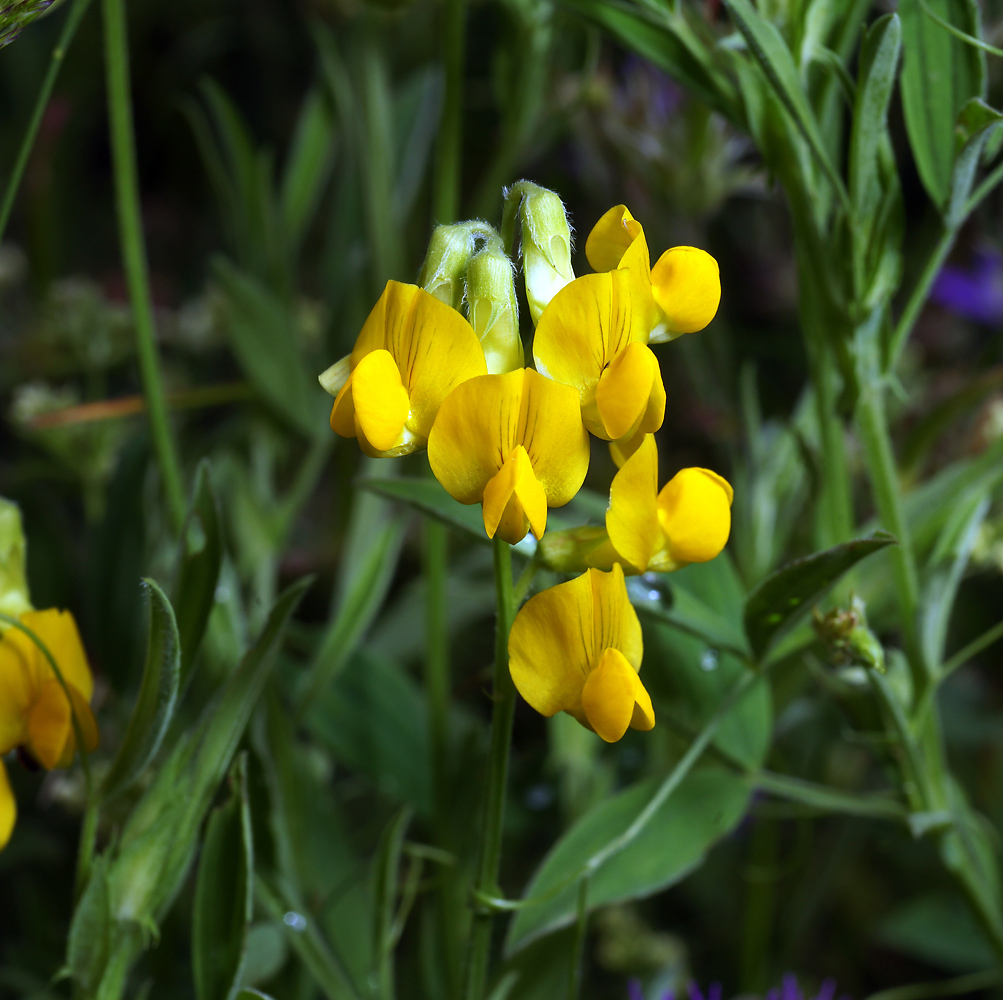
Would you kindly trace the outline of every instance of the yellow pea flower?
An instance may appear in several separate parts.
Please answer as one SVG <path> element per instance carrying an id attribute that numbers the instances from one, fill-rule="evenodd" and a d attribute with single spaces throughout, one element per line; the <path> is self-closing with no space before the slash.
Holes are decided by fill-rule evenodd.
<path id="1" fill-rule="evenodd" d="M 20 746 L 45 769 L 70 766 L 78 748 L 72 718 L 75 713 L 88 753 L 97 747 L 98 741 L 97 725 L 89 704 L 93 693 L 93 679 L 73 616 L 69 612 L 52 609 L 24 613 L 19 620 L 35 633 L 47 647 L 59 668 L 66 686 L 65 692 L 38 646 L 21 630 L 10 627 L 0 640 L 0 756 Z M 16 816 L 16 807 L 7 775 L 0 760 L 0 849 L 10 837 Z"/>
<path id="2" fill-rule="evenodd" d="M 646 320 L 649 327 L 649 343 L 667 342 L 683 334 L 701 330 L 715 317 L 721 296 L 719 269 L 716 260 L 709 254 L 698 248 L 682 246 L 666 250 L 652 268 L 642 226 L 624 205 L 617 205 L 605 213 L 593 228 L 586 242 L 586 255 L 591 267 L 600 272 L 627 268 L 631 273 L 635 294 L 649 304 Z"/>
<path id="3" fill-rule="evenodd" d="M 730 535 L 733 489 L 727 481 L 712 471 L 700 468 L 688 468 L 680 471 L 659 492 L 657 445 L 650 434 L 625 462 L 612 481 L 606 523 L 609 539 L 628 572 L 641 573 L 649 570 L 668 572 L 691 563 L 708 561 L 719 555 Z"/>
<path id="4" fill-rule="evenodd" d="M 476 334 L 460 313 L 415 285 L 390 281 L 367 319 L 350 356 L 332 366 L 319 377 L 324 389 L 336 396 L 330 419 L 332 430 L 344 437 L 357 437 L 363 451 L 374 457 L 394 457 L 409 454 L 425 446 L 440 404 L 457 384 L 487 371 L 485 358 Z"/>
<path id="5" fill-rule="evenodd" d="M 627 595 L 622 568 L 616 564 L 608 574 L 592 568 L 580 576 L 535 595 L 518 611 L 509 638 L 510 671 L 517 690 L 535 710 L 548 717 L 565 710 L 607 742 L 617 742 L 629 728 L 648 731 L 656 724 L 651 700 L 638 675 L 643 649 L 641 626 Z"/>
<path id="6" fill-rule="evenodd" d="M 546 530 L 547 508 L 565 505 L 576 495 L 585 479 L 589 462 L 589 439 L 581 420 L 578 396 L 573 388 L 548 379 L 529 368 L 503 374 L 479 376 L 462 383 L 444 400 L 428 440 L 428 456 L 432 472 L 450 495 L 463 504 L 482 503 L 485 529 L 490 538 L 498 537 L 514 545 L 531 530 L 538 540 Z"/>
<path id="7" fill-rule="evenodd" d="M 537 369 L 552 379 L 575 387 L 579 393 L 583 420 L 588 430 L 606 441 L 617 441 L 659 429 L 664 416 L 665 392 L 657 360 L 648 347 L 643 304 L 634 292 L 630 270 L 616 270 L 577 278 L 557 292 L 540 319 L 532 346 Z"/>

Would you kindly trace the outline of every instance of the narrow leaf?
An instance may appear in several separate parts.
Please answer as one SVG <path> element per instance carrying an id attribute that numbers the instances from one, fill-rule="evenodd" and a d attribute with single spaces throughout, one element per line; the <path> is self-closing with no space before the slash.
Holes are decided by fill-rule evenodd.
<path id="1" fill-rule="evenodd" d="M 171 604 L 155 582 L 148 579 L 144 581 L 149 595 L 149 624 L 147 653 L 141 688 L 124 737 L 103 785 L 102 794 L 106 799 L 122 792 L 140 777 L 158 750 L 172 718 L 179 690 L 181 662 L 179 632 Z"/>
<path id="2" fill-rule="evenodd" d="M 900 0 L 899 9 L 902 25 L 904 56 L 900 85 L 906 126 L 912 150 L 921 179 L 932 201 L 942 210 L 947 207 L 956 152 L 954 127 L 959 113 L 968 100 L 983 96 L 985 84 L 985 62 L 983 54 L 951 36 L 946 29 L 924 13 L 918 0 Z M 969 34 L 979 36 L 978 10 L 974 0 L 929 0 L 928 5 L 935 14 Z"/>
<path id="3" fill-rule="evenodd" d="M 958 139 L 961 144 L 951 177 L 950 194 L 945 220 L 947 228 L 958 229 L 965 220 L 969 207 L 968 203 L 976 172 L 988 140 L 994 131 L 1003 121 L 1003 115 L 978 98 L 968 101 L 959 114 L 956 129 Z"/>
<path id="4" fill-rule="evenodd" d="M 202 460 L 197 470 L 191 507 L 183 534 L 183 548 L 174 593 L 181 653 L 181 690 L 183 691 L 191 674 L 215 600 L 223 556 L 223 546 L 218 505 L 212 485 L 208 460 Z"/>
<path id="5" fill-rule="evenodd" d="M 259 280 L 222 257 L 213 260 L 213 274 L 226 302 L 226 326 L 231 346 L 239 364 L 257 390 L 279 415 L 309 438 L 315 436 L 324 425 L 318 405 L 322 394 L 299 349 L 296 321 L 284 304 Z"/>
<path id="6" fill-rule="evenodd" d="M 363 479 L 356 482 L 359 488 L 387 498 L 405 503 L 419 511 L 486 543 L 490 542 L 485 531 L 481 508 L 477 505 L 463 505 L 454 500 L 437 481 L 426 478 L 421 479 L 400 477 L 392 479 Z"/>
<path id="7" fill-rule="evenodd" d="M 750 594 L 745 604 L 744 617 L 745 630 L 754 653 L 757 658 L 804 613 L 848 570 L 862 559 L 896 541 L 893 536 L 883 531 L 877 531 L 867 537 L 848 542 L 793 562 L 768 577 Z"/>
<path id="8" fill-rule="evenodd" d="M 645 897 L 681 880 L 700 864 L 709 848 L 738 823 L 744 813 L 750 792 L 743 779 L 719 767 L 706 767 L 688 775 L 629 847 L 612 856 L 592 873 L 588 896 L 589 910 L 612 903 Z M 574 921 L 578 902 L 577 874 L 598 851 L 624 833 L 649 802 L 660 782 L 653 778 L 604 801 L 583 816 L 551 849 L 532 881 L 509 931 L 507 950 L 516 951 L 542 935 Z"/>
<path id="9" fill-rule="evenodd" d="M 299 247 L 312 220 L 334 162 L 335 140 L 333 115 L 327 101 L 321 92 L 315 89 L 306 94 L 301 108 L 288 159 L 283 175 L 280 202 L 286 238 L 292 247 Z"/>
<path id="10" fill-rule="evenodd" d="M 111 911 L 106 858 L 98 856 L 94 861 L 86 888 L 75 909 L 68 938 L 67 962 L 68 970 L 74 982 L 84 995 L 92 995 L 101 979 L 109 959 L 111 942 Z"/>
<path id="11" fill-rule="evenodd" d="M 197 1000 L 227 1000 L 238 983 L 245 957 L 248 929 L 253 912 L 253 845 L 247 789 L 246 755 L 241 755 L 231 772 L 231 793 L 228 802 L 210 816 L 203 842 L 195 893 L 192 936 L 192 959 Z"/>

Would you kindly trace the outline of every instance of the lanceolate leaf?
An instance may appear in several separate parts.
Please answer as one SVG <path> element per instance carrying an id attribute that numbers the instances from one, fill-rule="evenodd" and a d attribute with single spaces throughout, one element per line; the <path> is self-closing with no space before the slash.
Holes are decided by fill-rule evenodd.
<path id="1" fill-rule="evenodd" d="M 591 876 L 587 901 L 590 910 L 610 903 L 648 896 L 677 882 L 698 866 L 709 848 L 738 823 L 744 813 L 750 790 L 743 779 L 719 767 L 706 767 L 689 774 L 632 843 L 600 866 Z M 575 876 L 598 851 L 624 833 L 648 803 L 660 783 L 653 778 L 604 801 L 581 818 L 554 846 L 534 877 L 509 931 L 508 951 L 519 950 L 539 936 L 571 923 L 576 917 L 578 890 Z"/>
<path id="2" fill-rule="evenodd" d="M 903 36 L 903 69 L 900 83 L 907 133 L 920 176 L 933 202 L 943 211 L 947 206 L 956 153 L 955 122 L 966 101 L 983 96 L 985 84 L 985 59 L 982 53 L 957 39 L 924 13 L 918 0 L 901 0 L 899 7 Z M 971 35 L 980 36 L 978 10 L 975 0 L 927 0 L 928 6 L 935 14 Z"/>
<path id="3" fill-rule="evenodd" d="M 103 785 L 103 797 L 112 797 L 129 787 L 143 772 L 159 748 L 174 712 L 180 681 L 180 645 L 177 625 L 170 603 L 155 582 L 147 579 L 145 583 L 149 596 L 149 633 L 147 655 L 140 692 L 125 735 Z"/>
<path id="4" fill-rule="evenodd" d="M 192 960 L 197 1000 L 227 1000 L 238 983 L 245 956 L 248 928 L 253 912 L 253 845 L 247 789 L 246 756 L 241 756 L 231 772 L 232 787 L 229 801 L 212 814 L 208 822 L 202 847 L 195 897 L 192 937 Z"/>
<path id="5" fill-rule="evenodd" d="M 765 579 L 747 598 L 744 613 L 745 630 L 755 655 L 760 658 L 771 643 L 787 629 L 848 570 L 863 558 L 897 541 L 885 531 L 878 531 L 865 538 L 855 540 L 809 556 L 789 564 Z"/>
<path id="6" fill-rule="evenodd" d="M 956 229 L 963 223 L 968 210 L 967 205 L 979 163 L 990 135 L 1003 121 L 1003 115 L 980 99 L 973 99 L 965 104 L 958 116 L 956 131 L 962 144 L 957 156 L 951 178 L 950 193 L 945 222 L 949 228 Z"/>
<path id="7" fill-rule="evenodd" d="M 223 547 L 218 506 L 210 476 L 210 467 L 206 460 L 199 465 L 196 475 L 192 504 L 182 541 L 183 548 L 174 593 L 181 653 L 181 688 L 183 692 L 191 673 L 215 599 L 223 555 Z"/>
<path id="8" fill-rule="evenodd" d="M 362 479 L 357 484 L 360 488 L 384 497 L 408 504 L 421 512 L 486 543 L 490 541 L 485 532 L 481 508 L 476 505 L 462 505 L 456 501 L 433 479 L 402 478 L 389 479 Z"/>

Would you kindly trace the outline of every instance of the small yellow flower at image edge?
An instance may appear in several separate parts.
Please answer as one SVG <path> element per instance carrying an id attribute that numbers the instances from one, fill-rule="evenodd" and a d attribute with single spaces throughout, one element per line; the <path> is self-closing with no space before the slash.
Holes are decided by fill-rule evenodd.
<path id="1" fill-rule="evenodd" d="M 75 621 L 69 612 L 52 608 L 24 613 L 18 620 L 40 639 L 54 659 L 62 676 L 63 683 L 56 677 L 45 655 L 33 639 L 16 626 L 8 627 L 0 640 L 0 757 L 20 747 L 47 770 L 69 767 L 78 749 L 74 714 L 88 754 L 98 746 L 98 728 L 89 704 L 93 694 L 93 679 Z M 0 758 L 0 848 L 4 847 L 10 838 L 16 817 L 16 805 L 4 764 Z"/>
<path id="2" fill-rule="evenodd" d="M 615 565 L 609 574 L 592 568 L 575 579 L 552 587 L 530 598 L 516 616 L 509 638 L 510 671 L 517 690 L 535 710 L 548 717 L 564 710 L 607 742 L 618 742 L 628 728 L 651 730 L 656 722 L 651 700 L 639 676 L 643 650 L 641 626 L 627 594 L 622 567 Z"/>

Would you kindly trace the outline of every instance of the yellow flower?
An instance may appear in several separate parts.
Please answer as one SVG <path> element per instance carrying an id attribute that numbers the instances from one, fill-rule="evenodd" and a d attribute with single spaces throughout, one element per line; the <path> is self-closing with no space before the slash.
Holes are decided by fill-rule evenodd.
<path id="1" fill-rule="evenodd" d="M 657 430 L 664 417 L 665 393 L 657 360 L 646 345 L 648 332 L 644 319 L 644 306 L 632 289 L 631 271 L 624 269 L 579 277 L 558 291 L 542 315 L 534 337 L 533 352 L 538 370 L 554 380 L 575 387 L 579 392 L 583 421 L 590 432 L 607 441 L 617 441 Z"/>
<path id="2" fill-rule="evenodd" d="M 681 469 L 659 492 L 657 445 L 649 434 L 612 480 L 606 523 L 609 539 L 628 572 L 639 573 L 649 570 L 668 572 L 691 563 L 708 561 L 719 554 L 729 537 L 733 491 L 728 482 L 712 471 L 700 468 Z"/>
<path id="3" fill-rule="evenodd" d="M 617 205 L 606 212 L 593 228 L 586 242 L 586 256 L 593 269 L 602 272 L 618 269 L 630 269 L 635 294 L 648 302 L 646 321 L 650 333 L 649 344 L 669 341 L 683 334 L 701 330 L 714 318 L 721 298 L 719 269 L 715 259 L 700 248 L 681 246 L 666 250 L 652 268 L 642 227 L 624 205 Z"/>
<path id="4" fill-rule="evenodd" d="M 539 539 L 545 531 L 548 506 L 557 507 L 568 503 L 582 486 L 589 464 L 589 438 L 582 424 L 577 393 L 570 387 L 547 379 L 529 368 L 504 374 L 478 376 L 459 385 L 442 404 L 428 441 L 428 458 L 435 477 L 454 498 L 464 504 L 482 503 L 485 529 L 489 537 L 498 537 L 514 545 L 530 530 Z"/>
<path id="5" fill-rule="evenodd" d="M 0 756 L 20 746 L 46 769 L 70 766 L 78 748 L 72 718 L 75 713 L 88 753 L 97 747 L 98 739 L 97 725 L 89 705 L 93 690 L 93 679 L 73 616 L 69 612 L 52 609 L 24 613 L 19 620 L 45 644 L 59 668 L 66 686 L 65 692 L 38 646 L 20 629 L 10 627 L 0 640 Z M 0 847 L 5 845 L 13 827 L 16 809 L 7 776 L 0 761 Z"/>
<path id="6" fill-rule="evenodd" d="M 469 378 L 487 372 L 485 358 L 476 334 L 461 314 L 415 285 L 389 281 L 366 321 L 350 356 L 332 366 L 319 377 L 323 387 L 336 396 L 331 415 L 331 428 L 342 437 L 357 437 L 364 452 L 375 457 L 403 456 L 424 447 L 441 403 L 454 387 Z"/>
<path id="7" fill-rule="evenodd" d="M 509 638 L 510 671 L 517 690 L 535 710 L 548 717 L 564 710 L 609 743 L 619 740 L 629 728 L 649 730 L 656 724 L 651 700 L 638 675 L 643 653 L 641 626 L 628 598 L 622 568 L 616 564 L 609 574 L 592 568 L 573 580 L 560 584 L 532 597 L 517 614 Z"/>

